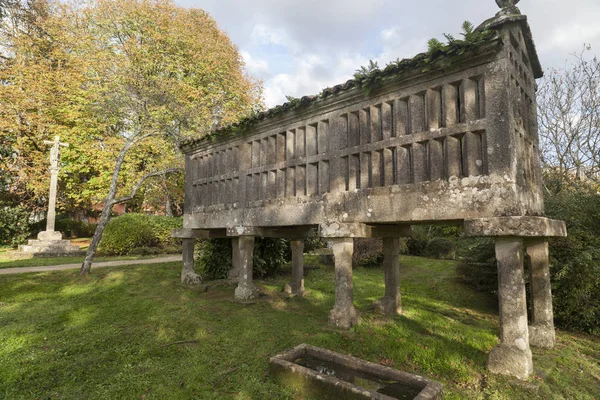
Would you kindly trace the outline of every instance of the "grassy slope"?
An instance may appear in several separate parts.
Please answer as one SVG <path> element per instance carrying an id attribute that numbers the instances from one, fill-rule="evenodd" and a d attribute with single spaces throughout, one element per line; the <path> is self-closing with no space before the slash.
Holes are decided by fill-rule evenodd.
<path id="1" fill-rule="evenodd" d="M 505 398 L 568 398 L 591 399 L 600 393 L 600 349 L 595 338 L 559 332 L 557 349 L 549 351 L 534 350 L 535 376 L 526 383 L 487 374 L 485 368 L 486 353 L 497 343 L 497 318 L 494 305 L 480 295 L 454 282 L 454 263 L 404 257 L 402 272 L 404 315 L 393 319 L 378 318 L 368 310 L 370 303 L 383 293 L 382 269 L 359 269 L 355 271 L 355 301 L 362 314 L 362 324 L 350 331 L 337 331 L 327 327 L 327 316 L 334 299 L 333 271 L 329 268 L 311 272 L 305 281 L 308 297 L 285 300 L 278 294 L 286 277 L 258 282 L 268 296 L 255 304 L 241 305 L 232 301 L 232 288 L 224 287 L 204 293 L 179 286 L 179 264 L 170 264 L 97 270 L 87 282 L 80 282 L 72 271 L 0 277 L 0 359 L 0 398 L 13 399 L 52 398 L 83 399 L 187 399 L 192 398 L 279 399 L 302 398 L 301 393 L 291 393 L 273 383 L 267 374 L 268 357 L 303 342 L 346 353 L 440 380 L 445 386 L 446 398 L 500 399 Z M 172 342 L 193 339 L 199 343 L 167 345 Z"/>

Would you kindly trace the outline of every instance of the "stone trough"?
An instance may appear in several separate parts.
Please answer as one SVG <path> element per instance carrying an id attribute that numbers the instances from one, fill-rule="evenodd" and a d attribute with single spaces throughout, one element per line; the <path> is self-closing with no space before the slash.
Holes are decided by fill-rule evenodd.
<path id="1" fill-rule="evenodd" d="M 437 382 L 418 376 L 369 362 L 350 356 L 305 344 L 302 344 L 284 353 L 270 358 L 271 374 L 285 384 L 302 390 L 304 394 L 310 395 L 320 399 L 369 399 L 382 400 L 405 399 L 417 399 L 421 400 L 442 398 L 442 385 Z"/>

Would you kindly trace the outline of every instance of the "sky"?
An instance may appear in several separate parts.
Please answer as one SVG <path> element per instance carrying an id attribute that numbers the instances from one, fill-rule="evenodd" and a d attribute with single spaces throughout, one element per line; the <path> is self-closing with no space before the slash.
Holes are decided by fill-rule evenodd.
<path id="1" fill-rule="evenodd" d="M 318 94 L 322 89 L 351 79 L 355 71 L 373 59 L 382 67 L 399 58 L 410 58 L 427 49 L 427 41 L 434 36 L 442 41 L 444 32 L 458 37 L 464 20 L 468 20 L 476 26 L 500 10 L 494 0 L 426 0 L 418 1 L 394 0 L 175 0 L 179 5 L 200 8 L 208 12 L 238 47 L 250 74 L 264 82 L 266 106 L 271 107 L 286 101 L 286 95 L 297 97 Z M 571 54 L 582 51 L 584 44 L 591 44 L 593 53 L 600 52 L 600 0 L 523 0 L 518 5 L 523 14 L 527 15 L 544 69 L 564 67 Z"/>

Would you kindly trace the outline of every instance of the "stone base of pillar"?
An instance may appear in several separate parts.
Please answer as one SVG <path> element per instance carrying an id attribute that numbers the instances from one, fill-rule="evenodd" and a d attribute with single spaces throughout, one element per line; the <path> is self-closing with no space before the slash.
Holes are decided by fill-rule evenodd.
<path id="1" fill-rule="evenodd" d="M 30 254 L 38 256 L 51 256 L 74 255 L 86 254 L 76 245 L 72 245 L 69 240 L 62 240 L 62 235 L 60 232 L 52 231 L 39 232 L 37 240 L 28 240 L 28 245 L 19 245 L 18 252 L 24 255 Z"/>
<path id="2" fill-rule="evenodd" d="M 192 271 L 182 271 L 181 276 L 181 284 L 191 286 L 200 284 L 202 280 L 200 275 L 199 275 Z"/>
<path id="3" fill-rule="evenodd" d="M 354 306 L 352 306 L 343 309 L 334 307 L 330 312 L 329 317 L 329 324 L 338 328 L 344 329 L 348 329 L 360 322 L 360 315 L 358 311 Z"/>
<path id="4" fill-rule="evenodd" d="M 394 316 L 402 314 L 401 302 L 399 298 L 383 297 L 373 303 L 373 307 L 375 312 L 385 315 L 390 316 Z"/>
<path id="5" fill-rule="evenodd" d="M 553 324 L 544 324 L 536 323 L 529 326 L 529 340 L 530 346 L 541 348 L 551 349 L 554 347 L 555 339 L 555 330 Z"/>
<path id="6" fill-rule="evenodd" d="M 258 287 L 256 287 L 252 281 L 248 281 L 243 283 L 239 283 L 235 290 L 234 295 L 235 299 L 239 301 L 247 301 L 255 299 L 259 297 L 259 291 Z"/>
<path id="7" fill-rule="evenodd" d="M 519 379 L 527 379 L 533 372 L 533 367 L 532 354 L 530 349 L 526 348 L 523 350 L 516 346 L 512 346 L 504 344 L 499 344 L 490 351 L 487 362 L 487 368 L 492 373 L 517 377 Z"/>
<path id="8" fill-rule="evenodd" d="M 295 296 L 302 296 L 305 294 L 304 283 L 304 279 L 302 279 L 299 288 L 293 288 L 290 283 L 286 283 L 285 287 L 284 288 L 284 293 Z"/>

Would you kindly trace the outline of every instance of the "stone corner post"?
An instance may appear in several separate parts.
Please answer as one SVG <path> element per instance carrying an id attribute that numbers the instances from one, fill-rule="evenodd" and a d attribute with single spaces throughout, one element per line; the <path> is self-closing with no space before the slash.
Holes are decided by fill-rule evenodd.
<path id="1" fill-rule="evenodd" d="M 228 274 L 228 279 L 233 280 L 239 279 L 241 273 L 241 269 L 239 253 L 239 237 L 231 237 L 232 249 L 232 267 Z"/>
<path id="2" fill-rule="evenodd" d="M 399 265 L 400 241 L 400 237 L 384 237 L 383 241 L 385 284 L 385 295 L 373 304 L 375 311 L 382 314 L 392 316 L 401 314 L 402 310 L 401 303 L 401 297 L 399 283 L 399 275 L 400 269 Z"/>
<path id="3" fill-rule="evenodd" d="M 529 327 L 529 341 L 531 346 L 545 348 L 553 348 L 555 340 L 555 332 L 553 318 L 553 313 L 552 298 L 549 265 L 549 256 L 548 243 L 547 239 L 541 238 L 537 239 L 528 239 L 525 243 L 527 255 L 530 261 L 531 301 L 532 299 L 532 323 Z"/>
<path id="4" fill-rule="evenodd" d="M 335 304 L 329 315 L 329 323 L 339 328 L 348 329 L 359 322 L 359 313 L 353 305 L 352 276 L 352 259 L 354 243 L 353 238 L 333 238 L 333 246 L 335 262 Z"/>
<path id="5" fill-rule="evenodd" d="M 201 277 L 195 273 L 194 266 L 194 256 L 195 238 L 182 238 L 183 252 L 183 263 L 181 275 L 181 283 L 185 285 L 193 285 L 201 283 Z"/>
<path id="6" fill-rule="evenodd" d="M 239 301 L 246 301 L 258 298 L 259 294 L 259 290 L 253 282 L 253 256 L 255 240 L 255 236 L 241 236 L 237 238 L 237 248 L 233 249 L 234 253 L 238 252 L 240 271 L 238 287 L 237 285 L 234 295 L 235 299 Z"/>
<path id="7" fill-rule="evenodd" d="M 525 379 L 530 376 L 533 371 L 532 354 L 529 345 L 529 341 L 525 285 L 523 269 L 523 242 L 521 238 L 515 237 L 497 237 L 495 245 L 496 256 L 498 264 L 500 327 L 500 344 L 493 348 L 488 356 L 487 367 L 492 373 L 514 376 L 520 379 Z"/>
<path id="8" fill-rule="evenodd" d="M 304 273 L 303 257 L 304 251 L 304 241 L 300 239 L 290 241 L 292 253 L 292 273 L 291 280 L 285 287 L 284 292 L 291 295 L 298 295 L 302 296 L 304 293 L 304 281 L 303 277 Z"/>

